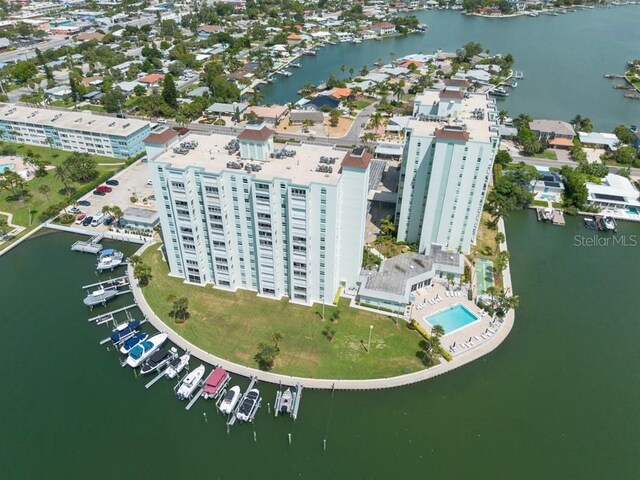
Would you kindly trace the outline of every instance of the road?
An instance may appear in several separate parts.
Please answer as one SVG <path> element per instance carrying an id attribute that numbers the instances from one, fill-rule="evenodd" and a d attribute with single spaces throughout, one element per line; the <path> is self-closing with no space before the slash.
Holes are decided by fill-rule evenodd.
<path id="1" fill-rule="evenodd" d="M 26 47 L 18 48 L 18 49 L 0 54 L 0 62 L 10 62 L 12 63 L 18 60 L 25 60 L 36 57 L 35 50 L 37 48 L 42 51 L 59 48 L 72 42 L 72 38 L 58 37 L 50 37 L 49 40 Z"/>
<path id="2" fill-rule="evenodd" d="M 560 167 L 567 165 L 574 168 L 577 166 L 576 162 L 565 160 L 551 160 L 517 156 L 512 156 L 514 162 L 518 163 L 522 162 L 529 165 L 548 167 Z M 640 168 L 630 168 L 630 175 L 633 177 L 640 177 Z M 609 171 L 612 173 L 616 173 L 622 168 L 618 166 L 608 166 Z"/>

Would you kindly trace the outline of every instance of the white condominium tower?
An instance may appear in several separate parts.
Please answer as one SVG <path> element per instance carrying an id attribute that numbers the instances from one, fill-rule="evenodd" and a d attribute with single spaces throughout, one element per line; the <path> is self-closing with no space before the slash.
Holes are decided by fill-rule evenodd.
<path id="1" fill-rule="evenodd" d="M 228 290 L 247 289 L 257 291 L 260 295 L 278 299 L 285 296 L 296 302 L 308 304 L 324 300 L 331 304 L 341 283 L 350 288 L 355 288 L 361 264 L 364 242 L 370 154 L 361 149 L 350 151 L 303 143 L 294 145 L 274 144 L 272 131 L 263 124 L 251 124 L 236 137 L 218 134 L 204 135 L 191 134 L 150 162 L 153 183 L 156 192 L 167 259 L 172 274 L 189 282 Z"/>
<path id="2" fill-rule="evenodd" d="M 429 254 L 431 246 L 435 244 L 449 250 L 468 253 L 475 240 L 490 177 L 494 158 L 499 144 L 499 137 L 494 131 L 495 104 L 485 95 L 466 92 L 464 81 L 452 81 L 443 91 L 428 91 L 416 96 L 413 115 L 407 125 L 395 219 L 398 226 L 398 240 L 418 244 L 418 252 Z"/>

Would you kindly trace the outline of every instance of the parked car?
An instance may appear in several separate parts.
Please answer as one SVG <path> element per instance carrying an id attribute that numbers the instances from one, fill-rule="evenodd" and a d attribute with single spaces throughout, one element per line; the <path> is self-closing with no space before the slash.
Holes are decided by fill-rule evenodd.
<path id="1" fill-rule="evenodd" d="M 83 219 L 82 224 L 84 226 L 88 226 L 92 223 L 93 219 L 93 217 L 91 216 L 87 216 Z"/>
<path id="2" fill-rule="evenodd" d="M 153 183 L 152 180 L 148 180 L 147 184 L 148 186 L 152 186 Z"/>
<path id="3" fill-rule="evenodd" d="M 92 221 L 91 224 L 92 227 L 96 227 L 102 223 L 103 219 L 105 216 L 105 214 L 101 212 L 99 212 L 94 216 Z"/>
<path id="4" fill-rule="evenodd" d="M 119 185 L 119 181 L 114 179 L 109 179 L 104 182 L 108 185 L 114 186 L 118 186 Z"/>
<path id="5" fill-rule="evenodd" d="M 104 196 L 107 194 L 104 191 L 95 189 L 93 192 L 93 194 L 99 196 Z"/>
<path id="6" fill-rule="evenodd" d="M 112 188 L 108 186 L 105 185 L 101 185 L 97 187 L 96 186 L 96 190 L 102 191 L 106 193 L 110 193 L 112 190 Z"/>
<path id="7" fill-rule="evenodd" d="M 70 207 L 72 208 L 68 208 L 67 211 L 72 214 L 79 214 L 83 212 L 76 207 Z"/>
<path id="8" fill-rule="evenodd" d="M 110 215 L 108 215 L 104 218 L 103 223 L 106 226 L 110 226 L 114 221 L 114 217 Z"/>
<path id="9" fill-rule="evenodd" d="M 75 222 L 75 224 L 79 225 L 83 223 L 84 219 L 86 218 L 86 214 L 80 213 L 82 214 L 77 215 Z"/>
<path id="10" fill-rule="evenodd" d="M 81 200 L 77 202 L 77 205 L 84 206 L 89 206 L 91 205 L 90 201 L 86 200 Z"/>
<path id="11" fill-rule="evenodd" d="M 158 119 L 157 122 L 159 124 L 166 124 L 167 122 L 167 120 L 165 119 Z"/>

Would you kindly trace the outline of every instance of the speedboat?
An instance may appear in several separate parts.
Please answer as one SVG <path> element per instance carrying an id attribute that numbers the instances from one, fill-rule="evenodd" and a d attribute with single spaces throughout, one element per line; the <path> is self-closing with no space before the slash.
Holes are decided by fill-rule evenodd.
<path id="1" fill-rule="evenodd" d="M 134 368 L 138 367 L 143 362 L 155 352 L 167 339 L 168 335 L 165 333 L 160 333 L 136 345 L 129 353 L 129 355 L 123 365 L 128 365 Z"/>
<path id="2" fill-rule="evenodd" d="M 598 225 L 596 221 L 593 218 L 589 217 L 585 217 L 583 221 L 584 221 L 584 225 L 587 229 L 596 230 L 598 229 Z"/>
<path id="3" fill-rule="evenodd" d="M 209 375 L 206 379 L 204 385 L 203 398 L 208 399 L 215 398 L 228 382 L 230 379 L 230 377 L 226 371 L 222 368 L 215 368 Z"/>
<path id="4" fill-rule="evenodd" d="M 616 231 L 617 230 L 617 226 L 615 221 L 612 217 L 606 216 L 602 218 L 602 222 L 606 230 L 612 231 Z"/>
<path id="5" fill-rule="evenodd" d="M 125 341 L 120 348 L 120 352 L 123 354 L 128 355 L 129 353 L 135 346 L 149 338 L 148 333 L 140 332 Z"/>
<path id="6" fill-rule="evenodd" d="M 172 360 L 178 356 L 178 353 L 175 347 L 172 347 L 167 349 L 158 350 L 155 352 L 142 363 L 140 371 L 142 375 L 149 373 L 159 370 L 166 365 Z"/>
<path id="7" fill-rule="evenodd" d="M 251 421 L 257 407 L 260 397 L 259 390 L 254 388 L 249 391 L 244 399 L 240 405 L 237 415 L 238 420 L 245 422 L 247 421 Z"/>
<path id="8" fill-rule="evenodd" d="M 190 359 L 190 352 L 186 351 L 182 356 L 174 358 L 172 361 L 170 361 L 165 371 L 165 378 L 172 379 L 176 377 L 188 364 Z"/>
<path id="9" fill-rule="evenodd" d="M 111 341 L 115 344 L 121 343 L 129 339 L 134 336 L 139 329 L 141 324 L 140 320 L 131 320 L 117 326 L 112 332 L 110 336 Z"/>
<path id="10" fill-rule="evenodd" d="M 205 373 L 205 365 L 200 365 L 186 376 L 180 384 L 176 392 L 178 399 L 183 400 L 191 397 L 193 393 L 196 389 Z"/>
<path id="11" fill-rule="evenodd" d="M 290 414 L 292 410 L 293 396 L 291 389 L 287 388 L 282 394 L 280 401 L 280 405 L 279 412 L 285 414 Z"/>
<path id="12" fill-rule="evenodd" d="M 112 270 L 122 264 L 124 257 L 123 253 L 113 249 L 106 249 L 101 252 L 98 258 L 96 269 L 98 271 Z"/>
<path id="13" fill-rule="evenodd" d="M 229 415 L 234 409 L 241 395 L 241 391 L 239 386 L 232 386 L 226 393 L 222 401 L 219 406 L 219 411 L 224 415 Z"/>
<path id="14" fill-rule="evenodd" d="M 94 291 L 88 294 L 87 296 L 83 301 L 84 305 L 91 307 L 97 305 L 103 304 L 117 295 L 118 291 L 117 287 L 113 286 L 106 287 L 101 287 Z"/>

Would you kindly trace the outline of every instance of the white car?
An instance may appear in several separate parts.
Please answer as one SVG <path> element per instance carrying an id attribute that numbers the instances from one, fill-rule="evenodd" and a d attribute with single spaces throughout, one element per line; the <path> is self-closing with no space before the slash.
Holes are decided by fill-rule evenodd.
<path id="1" fill-rule="evenodd" d="M 102 223 L 103 217 L 106 215 L 102 212 L 98 212 L 97 214 L 93 216 L 93 221 L 92 219 L 91 225 L 92 227 L 96 227 Z"/>
<path id="2" fill-rule="evenodd" d="M 165 119 L 158 119 L 157 122 L 159 124 L 166 124 L 167 122 L 167 120 Z"/>

